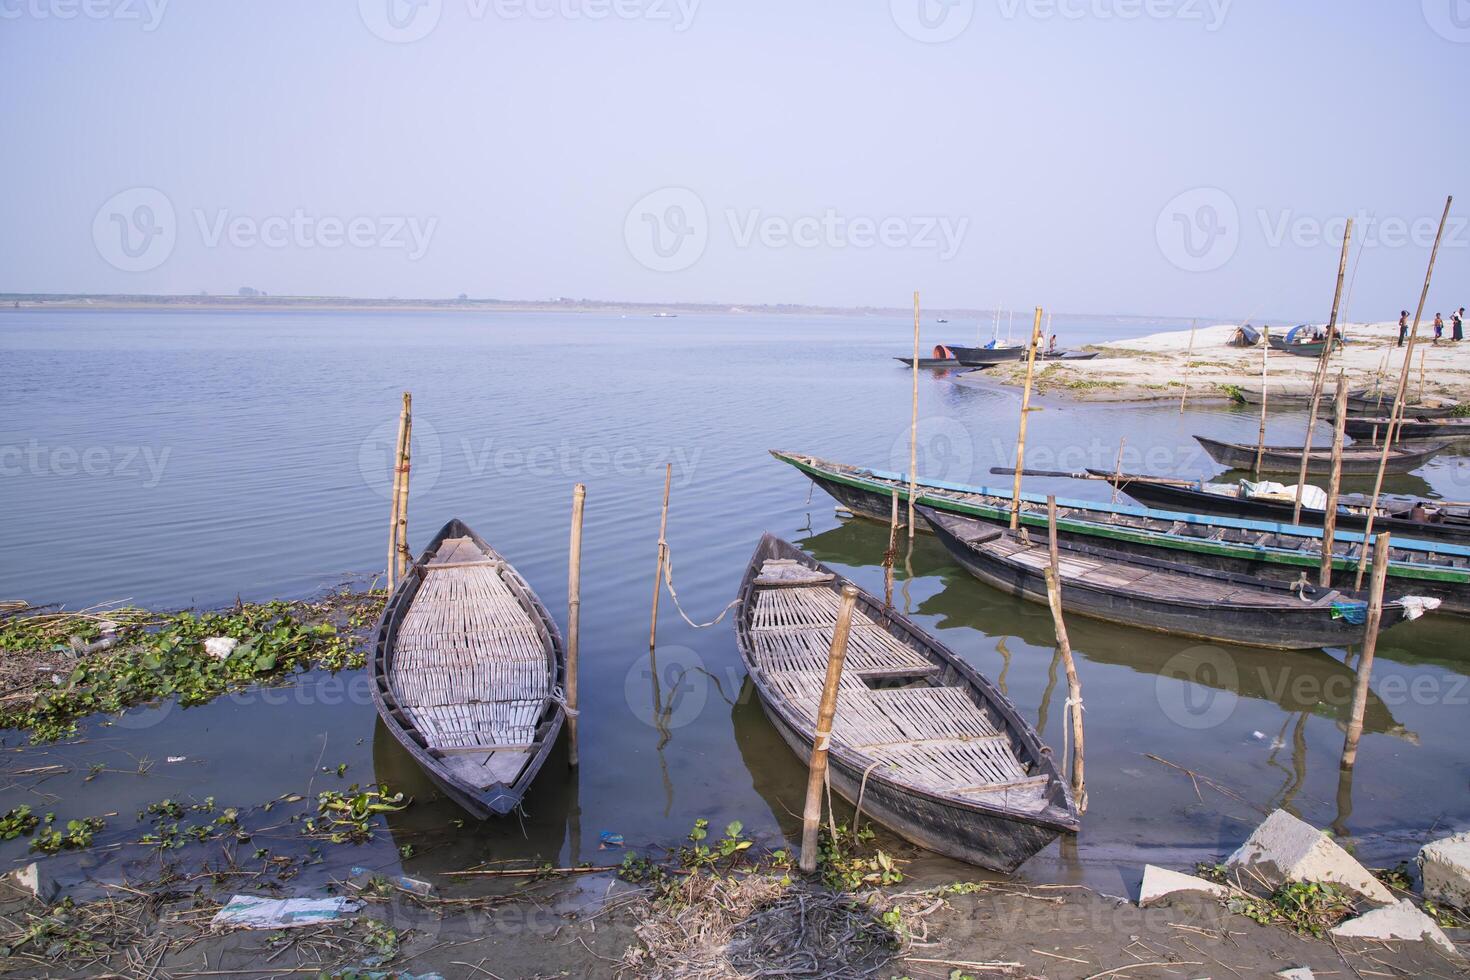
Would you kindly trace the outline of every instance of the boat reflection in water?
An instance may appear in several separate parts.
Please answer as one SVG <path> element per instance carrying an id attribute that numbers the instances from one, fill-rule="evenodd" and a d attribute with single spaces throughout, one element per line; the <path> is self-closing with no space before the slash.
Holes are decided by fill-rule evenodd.
<path id="1" fill-rule="evenodd" d="M 581 838 L 578 770 L 568 767 L 567 738 L 560 738 L 547 757 L 543 775 L 532 783 L 518 811 L 500 819 L 479 820 L 459 806 L 435 785 L 379 719 L 374 729 L 373 746 L 374 779 L 413 800 L 412 805 L 385 815 L 395 848 L 411 847 L 411 856 L 402 859 L 404 873 L 420 879 L 447 871 L 463 870 L 498 861 L 544 863 L 567 867 L 584 860 Z"/>

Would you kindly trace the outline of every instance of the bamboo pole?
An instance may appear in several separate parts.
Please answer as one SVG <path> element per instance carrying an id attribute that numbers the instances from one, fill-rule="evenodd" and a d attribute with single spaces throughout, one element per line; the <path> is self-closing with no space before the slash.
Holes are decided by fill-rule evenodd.
<path id="1" fill-rule="evenodd" d="M 1126 434 L 1120 438 L 1120 443 L 1116 461 L 1115 472 L 1115 478 L 1113 485 L 1111 502 L 1115 504 L 1118 503 L 1120 493 L 1119 486 L 1119 481 L 1121 481 L 1124 449 L 1126 445 Z"/>
<path id="2" fill-rule="evenodd" d="M 649 639 L 650 650 L 656 647 L 656 634 L 661 586 L 666 561 L 667 551 L 666 535 L 669 507 L 672 467 L 672 463 L 667 463 L 666 469 L 658 544 L 658 553 L 656 573 L 653 588 L 651 621 Z"/>
<path id="3" fill-rule="evenodd" d="M 1420 352 L 1419 385 L 1419 391 L 1418 402 L 1422 405 L 1425 398 L 1425 370 L 1428 348 L 1423 348 Z"/>
<path id="4" fill-rule="evenodd" d="M 1059 569 L 1059 554 L 1056 539 L 1056 509 L 1054 497 L 1048 497 L 1048 525 L 1050 560 L 1045 572 L 1049 608 L 1052 614 L 1057 642 L 1062 655 L 1068 682 L 1068 711 L 1074 746 L 1071 769 L 1073 795 L 1080 812 L 1085 812 L 1087 808 L 1085 777 L 1083 711 L 1081 688 L 1064 620 Z"/>
<path id="5" fill-rule="evenodd" d="M 408 507 L 411 483 L 411 463 L 413 419 L 410 393 L 405 392 L 403 398 L 404 435 L 400 460 L 401 480 L 400 500 L 397 510 L 397 522 L 399 555 L 398 562 L 398 575 L 400 579 L 406 575 L 412 563 L 412 557 L 408 540 L 407 524 L 408 520 Z"/>
<path id="6" fill-rule="evenodd" d="M 1331 587 L 1334 558 L 1334 539 L 1341 478 L 1348 389 L 1345 372 L 1340 372 L 1335 395 L 1335 418 L 1331 457 L 1331 465 L 1322 541 L 1322 557 L 1319 575 L 1319 585 L 1324 588 Z"/>
<path id="7" fill-rule="evenodd" d="M 849 583 L 842 587 L 841 601 L 829 650 L 826 675 L 815 726 L 803 817 L 802 839 L 799 866 L 804 873 L 815 872 L 817 861 L 818 830 L 822 809 L 822 792 L 826 779 L 832 725 L 835 712 L 841 673 L 845 661 L 847 642 L 858 594 L 857 587 Z"/>
<path id="8" fill-rule="evenodd" d="M 1041 306 L 1035 308 L 1033 331 L 1028 356 L 1018 435 L 1016 463 L 1016 473 L 1013 483 L 1012 511 L 1009 525 L 1012 530 L 1018 529 L 1021 498 L 1022 474 L 1024 467 L 1025 440 L 1034 374 L 1034 369 L 1041 329 L 1043 310 Z"/>
<path id="9" fill-rule="evenodd" d="M 390 524 L 386 573 L 388 590 L 391 594 L 396 587 L 398 558 L 398 521 L 400 502 L 401 470 L 405 432 L 407 423 L 409 394 L 404 392 L 404 405 L 401 410 L 395 445 L 391 459 Z"/>
<path id="10" fill-rule="evenodd" d="M 1358 746 L 1361 736 L 1377 640 L 1382 614 L 1383 595 L 1389 562 L 1390 533 L 1378 534 L 1373 551 L 1373 571 L 1369 596 L 1369 602 L 1361 655 L 1357 667 L 1357 679 L 1351 716 L 1345 741 L 1341 765 L 1348 770 L 1355 764 Z"/>
<path id="11" fill-rule="evenodd" d="M 1268 388 L 1268 381 L 1269 327 L 1263 328 L 1261 409 L 1257 451 L 1254 467 L 1254 476 L 1259 480 L 1263 461 L 1267 416 Z"/>
<path id="12" fill-rule="evenodd" d="M 1327 368 L 1336 338 L 1338 318 L 1346 274 L 1354 219 L 1349 218 L 1346 222 L 1339 268 L 1326 342 L 1320 355 L 1314 377 L 1306 437 L 1296 487 L 1292 523 L 1299 526 L 1304 488 L 1307 478 L 1309 458 L 1319 411 L 1321 394 L 1325 383 Z"/>
<path id="13" fill-rule="evenodd" d="M 1184 414 L 1189 388 L 1189 362 L 1192 357 L 1197 325 L 1197 319 L 1192 319 L 1190 335 L 1183 372 L 1184 381 L 1180 404 L 1180 413 Z"/>
<path id="14" fill-rule="evenodd" d="M 913 295 L 914 311 L 912 388 L 909 483 L 908 520 L 908 537 L 912 543 L 915 532 L 915 514 L 917 447 L 920 329 L 920 294 L 916 290 Z"/>
<path id="15" fill-rule="evenodd" d="M 573 767 L 579 766 L 578 720 L 576 712 L 578 707 L 578 675 L 582 531 L 586 491 L 585 484 L 576 484 L 573 494 L 569 556 L 567 652 L 567 672 L 565 689 L 569 740 L 569 764 Z"/>
<path id="16" fill-rule="evenodd" d="M 896 563 L 897 533 L 899 512 L 898 489 L 894 487 L 891 494 L 890 532 L 888 546 L 884 557 L 885 577 L 885 607 L 891 607 L 894 578 L 894 567 Z"/>
<path id="17" fill-rule="evenodd" d="M 1404 413 L 1412 357 L 1418 338 L 1418 329 L 1426 306 L 1434 269 L 1453 200 L 1451 195 L 1447 200 L 1429 261 L 1421 296 L 1408 342 L 1395 399 L 1391 407 L 1388 427 L 1383 444 L 1373 492 L 1370 499 L 1363 536 L 1364 546 L 1359 557 L 1354 588 L 1361 589 L 1368 556 L 1366 544 L 1371 538 L 1378 501 L 1381 494 L 1388 458 L 1392 450 L 1399 423 Z"/>

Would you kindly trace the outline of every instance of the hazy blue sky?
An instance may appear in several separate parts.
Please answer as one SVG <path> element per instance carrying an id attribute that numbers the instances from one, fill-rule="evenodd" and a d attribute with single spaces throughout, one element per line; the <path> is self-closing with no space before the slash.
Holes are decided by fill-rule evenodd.
<path id="1" fill-rule="evenodd" d="M 0 0 L 0 291 L 232 292 L 245 283 L 275 294 L 331 294 L 903 305 L 916 287 L 932 305 L 1326 319 L 1343 216 L 1374 215 L 1350 313 L 1386 319 L 1415 302 L 1445 194 L 1462 191 L 1429 310 L 1470 303 L 1470 0 L 633 0 Z"/>

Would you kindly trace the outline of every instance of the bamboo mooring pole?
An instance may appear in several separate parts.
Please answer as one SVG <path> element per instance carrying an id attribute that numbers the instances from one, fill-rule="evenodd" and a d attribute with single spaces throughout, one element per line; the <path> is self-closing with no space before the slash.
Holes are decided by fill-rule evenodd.
<path id="1" fill-rule="evenodd" d="M 1085 782 L 1083 707 L 1080 682 L 1076 669 L 1063 616 L 1057 538 L 1055 497 L 1050 495 L 1047 502 L 1050 561 L 1045 570 L 1048 602 L 1052 615 L 1057 643 L 1062 655 L 1068 682 L 1068 713 L 1074 746 L 1070 776 L 1074 798 L 1080 813 L 1087 810 L 1087 796 Z"/>
<path id="2" fill-rule="evenodd" d="M 1345 372 L 1340 372 L 1335 395 L 1335 414 L 1334 431 L 1331 454 L 1331 466 L 1326 504 L 1322 542 L 1322 557 L 1319 575 L 1319 585 L 1324 588 L 1330 588 L 1332 580 L 1335 530 L 1342 470 L 1343 449 L 1347 408 L 1348 387 Z"/>
<path id="3" fill-rule="evenodd" d="M 1382 533 L 1377 536 L 1373 550 L 1373 571 L 1369 596 L 1369 602 L 1361 655 L 1357 665 L 1357 680 L 1352 709 L 1341 762 L 1342 768 L 1349 769 L 1355 764 L 1358 746 L 1361 736 L 1377 640 L 1382 614 L 1383 595 L 1389 562 L 1390 534 Z"/>
<path id="4" fill-rule="evenodd" d="M 1264 327 L 1263 336 L 1261 409 L 1257 451 L 1254 467 L 1254 476 L 1259 479 L 1262 466 L 1264 451 L 1267 416 L 1268 386 L 1269 327 Z"/>
<path id="5" fill-rule="evenodd" d="M 1035 309 L 1033 330 L 1028 355 L 1018 435 L 1016 459 L 1016 473 L 1013 483 L 1012 509 L 1009 527 L 1015 531 L 1019 526 L 1022 480 L 1024 465 L 1025 440 L 1034 373 L 1034 368 L 1041 329 L 1043 308 L 1038 305 Z"/>
<path id="6" fill-rule="evenodd" d="M 1122 472 L 1124 449 L 1126 445 L 1126 434 L 1120 438 L 1120 443 L 1116 461 L 1115 472 L 1115 477 L 1112 488 L 1112 503 L 1118 503 L 1120 493 L 1119 484 L 1121 480 Z"/>
<path id="7" fill-rule="evenodd" d="M 1419 390 L 1418 401 L 1422 406 L 1425 396 L 1425 371 L 1427 355 L 1427 348 L 1422 348 L 1420 352 L 1419 383 Z"/>
<path id="8" fill-rule="evenodd" d="M 411 395 L 406 391 L 403 395 L 403 401 L 392 459 L 390 499 L 390 530 L 386 571 L 388 591 L 392 593 L 396 587 L 399 550 L 398 546 L 399 538 L 398 522 L 401 499 L 400 494 L 404 445 Z"/>
<path id="9" fill-rule="evenodd" d="M 1447 200 L 1429 261 L 1421 296 L 1408 340 L 1395 398 L 1390 410 L 1389 423 L 1382 448 L 1373 491 L 1369 503 L 1363 536 L 1364 546 L 1361 551 L 1357 567 L 1354 588 L 1361 589 L 1368 556 L 1367 543 L 1371 538 L 1378 501 L 1381 494 L 1388 459 L 1404 412 L 1413 353 L 1418 339 L 1418 331 L 1426 305 L 1436 261 L 1453 201 L 1452 195 Z"/>
<path id="10" fill-rule="evenodd" d="M 671 484 L 672 464 L 668 462 L 666 466 L 665 483 L 663 492 L 656 573 L 653 588 L 651 621 L 649 639 L 650 650 L 655 649 L 660 594 L 667 553 L 666 535 Z"/>
<path id="11" fill-rule="evenodd" d="M 400 500 L 396 511 L 397 517 L 398 551 L 398 575 L 400 579 L 406 575 L 412 563 L 412 558 L 407 533 L 408 507 L 411 484 L 411 463 L 413 419 L 410 393 L 405 392 L 403 398 L 404 433 L 399 464 L 401 475 Z"/>
<path id="12" fill-rule="evenodd" d="M 576 484 L 573 494 L 569 557 L 567 649 L 566 703 L 568 708 L 567 721 L 569 740 L 569 763 L 573 768 L 579 765 L 578 721 L 576 713 L 578 706 L 578 673 L 582 531 L 586 491 L 585 484 Z"/>
<path id="13" fill-rule="evenodd" d="M 826 779 L 832 724 L 835 713 L 841 672 L 845 661 L 847 642 L 858 594 L 857 587 L 849 583 L 843 586 L 838 614 L 829 650 L 826 675 L 815 726 L 804 809 L 799 868 L 805 873 L 816 871 L 818 832 L 822 808 L 822 792 Z"/>
<path id="14" fill-rule="evenodd" d="M 1304 447 L 1296 486 L 1292 524 L 1299 525 L 1304 487 L 1307 477 L 1309 460 L 1320 404 L 1320 400 L 1327 373 L 1327 367 L 1334 345 L 1353 228 L 1353 218 L 1348 218 L 1346 222 L 1339 268 L 1326 342 L 1319 358 L 1313 381 L 1312 395 Z"/>
<path id="15" fill-rule="evenodd" d="M 1192 319 L 1190 337 L 1186 354 L 1183 373 L 1184 379 L 1180 405 L 1180 413 L 1184 414 L 1189 388 L 1189 378 L 1190 362 L 1194 345 L 1197 325 L 1197 319 Z"/>
<path id="16" fill-rule="evenodd" d="M 891 607 L 894 577 L 894 567 L 896 563 L 897 536 L 899 512 L 898 489 L 894 487 L 891 494 L 890 532 L 887 551 L 884 556 L 885 578 L 885 607 Z"/>
<path id="17" fill-rule="evenodd" d="M 920 327 L 920 294 L 916 290 L 913 295 L 914 309 L 912 389 L 910 446 L 908 520 L 908 537 L 912 543 L 915 532 L 915 514 L 917 447 Z"/>

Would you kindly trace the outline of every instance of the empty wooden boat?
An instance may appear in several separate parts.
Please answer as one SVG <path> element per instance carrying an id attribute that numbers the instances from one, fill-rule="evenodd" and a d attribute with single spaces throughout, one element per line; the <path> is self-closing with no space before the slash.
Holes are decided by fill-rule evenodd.
<path id="1" fill-rule="evenodd" d="M 1249 495 L 1240 483 L 1187 483 L 1126 474 L 1118 475 L 1095 469 L 1087 471 L 1097 478 L 1106 480 L 1133 499 L 1147 506 L 1234 517 L 1290 522 L 1295 512 L 1294 494 L 1271 496 Z M 1427 498 L 1380 496 L 1373 529 L 1412 538 L 1470 544 L 1470 510 L 1463 505 L 1447 505 Z M 1341 495 L 1335 527 L 1357 531 L 1365 530 L 1370 499 L 1362 494 Z M 1302 523 L 1321 527 L 1325 519 L 1325 501 L 1314 507 L 1304 502 L 1300 514 Z"/>
<path id="2" fill-rule="evenodd" d="M 1117 552 L 1076 542 L 1058 543 L 1064 611 L 1127 626 L 1212 641 L 1279 649 L 1309 649 L 1358 643 L 1364 638 L 1367 603 L 1364 594 L 1268 580 Z M 1044 574 L 1051 560 L 1046 536 L 1023 534 L 920 506 L 919 511 L 957 562 L 988 585 L 1044 606 L 1049 602 Z M 1395 625 L 1407 617 L 1404 603 L 1385 600 L 1381 629 Z"/>
<path id="3" fill-rule="evenodd" d="M 441 789 L 463 808 L 480 817 L 507 814 L 519 804 L 554 744 L 564 722 L 565 651 L 556 624 L 524 579 L 479 536 L 457 519 L 443 526 L 390 598 L 379 622 L 370 666 L 374 704 L 392 734 Z"/>
<path id="4" fill-rule="evenodd" d="M 1021 359 L 1027 355 L 1028 347 L 1021 345 L 1010 346 L 1002 345 L 993 347 L 963 347 L 951 346 L 950 348 L 963 366 L 976 367 Z"/>
<path id="5" fill-rule="evenodd" d="M 1230 468 L 1254 470 L 1258 448 L 1254 445 L 1224 442 L 1196 435 L 1195 439 L 1215 461 Z M 1389 453 L 1386 473 L 1406 473 L 1416 469 L 1446 447 L 1448 443 L 1437 443 L 1408 449 L 1399 447 Z M 1381 449 L 1369 445 L 1356 444 L 1343 447 L 1342 474 L 1376 474 L 1382 454 Z M 1297 474 L 1299 470 L 1302 453 L 1302 446 L 1265 446 L 1261 468 L 1263 472 Z M 1308 472 L 1314 474 L 1328 474 L 1331 470 L 1331 453 L 1328 447 L 1314 447 L 1309 457 Z"/>
<path id="6" fill-rule="evenodd" d="M 1058 498 L 1059 531 L 1063 539 L 1078 540 L 1117 551 L 1290 582 L 1296 581 L 1304 574 L 1315 579 L 1321 562 L 1322 529 L 1309 526 Z M 1394 537 L 1390 554 L 1389 587 L 1396 592 L 1440 598 L 1445 611 L 1470 616 L 1470 546 Z M 888 523 L 893 496 L 898 496 L 902 511 L 910 493 L 907 477 L 900 473 L 862 468 L 798 454 L 773 451 L 774 457 L 797 468 L 853 514 Z M 1009 524 L 1013 504 L 1010 491 L 930 480 L 917 481 L 917 503 L 995 524 Z M 1363 547 L 1363 534 L 1343 529 L 1335 535 L 1332 564 L 1335 574 L 1353 576 Z M 1023 492 L 1019 508 L 1021 525 L 1044 530 L 1047 525 L 1046 496 Z"/>
<path id="7" fill-rule="evenodd" d="M 1470 436 L 1470 417 L 1426 418 L 1405 417 L 1395 431 L 1395 440 L 1441 439 Z M 1386 437 L 1391 420 L 1386 416 L 1357 418 L 1351 417 L 1345 420 L 1345 432 L 1356 439 L 1380 442 Z"/>
<path id="8" fill-rule="evenodd" d="M 920 847 L 1008 874 L 1062 833 L 1077 833 L 1081 821 L 1069 789 L 1039 736 L 992 683 L 907 619 L 864 592 L 854 613 L 833 726 L 829 759 L 831 787 L 851 802 L 861 797 L 862 812 Z M 763 537 L 744 576 L 736 635 L 741 655 L 767 717 L 798 757 L 808 760 L 844 579 L 789 544 L 768 534 Z"/>

